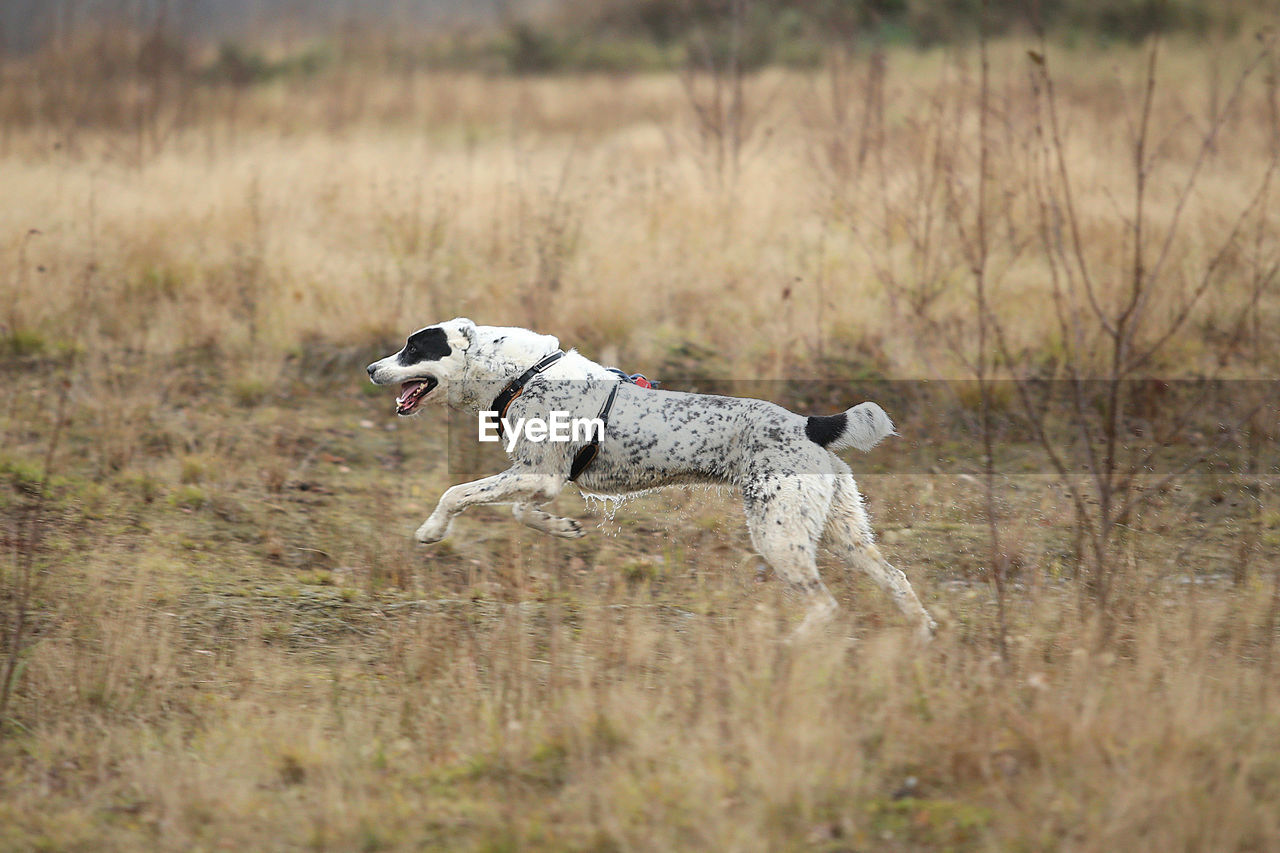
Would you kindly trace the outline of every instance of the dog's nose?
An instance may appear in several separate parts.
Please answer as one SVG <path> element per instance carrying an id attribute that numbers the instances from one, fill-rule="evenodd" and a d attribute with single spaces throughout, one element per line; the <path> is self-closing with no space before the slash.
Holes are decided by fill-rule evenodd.
<path id="1" fill-rule="evenodd" d="M 367 372 L 371 379 L 376 369 L 376 362 L 367 366 Z"/>

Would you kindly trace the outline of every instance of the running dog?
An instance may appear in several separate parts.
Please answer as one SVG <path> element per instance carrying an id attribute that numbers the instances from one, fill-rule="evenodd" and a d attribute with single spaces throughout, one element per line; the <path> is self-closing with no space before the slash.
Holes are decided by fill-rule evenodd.
<path id="1" fill-rule="evenodd" d="M 668 486 L 701 484 L 734 486 L 740 489 L 752 543 L 777 574 L 806 600 L 808 607 L 800 632 L 827 621 L 838 606 L 817 571 L 816 552 L 821 542 L 841 560 L 863 571 L 890 595 L 922 641 L 930 638 L 937 627 L 902 572 L 889 564 L 879 551 L 849 466 L 832 451 L 852 447 L 866 452 L 895 431 L 891 420 L 877 404 L 867 401 L 833 416 L 801 416 L 768 401 L 647 389 L 573 351 L 561 352 L 559 339 L 521 328 L 478 326 L 469 319 L 458 318 L 414 332 L 401 350 L 366 367 L 373 384 L 400 386 L 395 412 L 403 417 L 414 414 L 428 401 L 442 401 L 449 406 L 506 423 L 567 412 L 588 418 L 598 412 L 603 432 L 575 441 L 516 440 L 508 452 L 513 465 L 503 473 L 449 488 L 414 536 L 420 543 L 434 543 L 447 536 L 453 517 L 475 504 L 511 503 L 515 519 L 546 534 L 572 539 L 585 535 L 580 523 L 541 510 L 571 481 L 589 495 L 622 496 Z"/>

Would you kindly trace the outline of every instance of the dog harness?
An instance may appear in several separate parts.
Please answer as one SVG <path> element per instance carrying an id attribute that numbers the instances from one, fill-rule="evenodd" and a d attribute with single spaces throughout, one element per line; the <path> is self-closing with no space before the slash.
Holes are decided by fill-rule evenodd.
<path id="1" fill-rule="evenodd" d="M 502 422 L 511 403 L 520 396 L 530 381 L 565 355 L 562 350 L 557 350 L 539 361 L 506 386 L 494 401 L 490 410 L 498 413 L 498 431 L 500 438 L 503 433 Z M 593 435 L 591 441 L 577 452 L 572 462 L 568 480 L 572 483 L 586 470 L 598 455 L 602 431 Z M 629 375 L 617 368 L 607 368 L 623 381 L 647 389 L 655 388 L 658 383 L 649 380 L 640 373 Z M 602 425 L 606 426 L 621 381 L 614 384 L 598 415 Z"/>
<path id="2" fill-rule="evenodd" d="M 490 410 L 497 412 L 499 438 L 503 435 L 502 419 L 505 418 L 507 410 L 513 401 L 523 392 L 529 381 L 563 357 L 565 353 L 561 350 L 557 350 L 539 361 L 506 386 L 495 399 Z"/>
<path id="3" fill-rule="evenodd" d="M 608 417 L 621 382 L 615 382 L 607 398 L 599 413 L 598 418 L 601 422 L 601 429 L 597 432 L 593 431 L 592 440 L 577 452 L 572 462 L 568 481 L 573 482 L 587 469 L 597 456 L 599 449 L 600 440 L 607 425 Z"/>
<path id="4" fill-rule="evenodd" d="M 655 380 L 649 380 L 641 373 L 629 374 L 619 368 L 613 367 L 607 368 L 607 370 L 615 374 L 625 381 L 646 389 L 654 389 L 659 387 L 661 383 Z"/>

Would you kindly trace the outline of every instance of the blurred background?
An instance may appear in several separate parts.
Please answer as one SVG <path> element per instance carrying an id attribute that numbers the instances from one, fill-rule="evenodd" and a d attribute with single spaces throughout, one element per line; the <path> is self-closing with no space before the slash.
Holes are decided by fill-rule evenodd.
<path id="1" fill-rule="evenodd" d="M 1011 343 L 1031 351 L 1062 333 L 1018 309 L 1048 295 L 1060 256 L 1031 225 L 1048 194 L 1079 194 L 1074 211 L 1099 238 L 1077 244 L 1086 264 L 1133 252 L 1117 195 L 1127 191 L 1137 123 L 1162 139 L 1151 163 L 1197 178 L 1183 205 L 1173 172 L 1155 175 L 1143 208 L 1174 234 L 1231 227 L 1201 220 L 1203 193 L 1243 194 L 1266 174 L 1274 113 L 1270 4 L 1251 2 L 1011 2 L 688 0 L 493 2 L 33 2 L 0 3 L 0 157 L 9 158 L 7 335 L 46 348 L 70 347 L 69 307 L 112 303 L 73 331 L 154 352 L 210 342 L 227 355 L 264 344 L 276 352 L 314 340 L 373 348 L 422 319 L 469 312 L 489 321 L 544 326 L 586 345 L 680 370 L 699 345 L 768 378 L 849 370 L 899 377 L 970 375 L 959 328 L 968 323 L 976 214 L 1006 224 L 1000 240 L 982 241 L 1007 289 Z M 900 323 L 953 326 L 959 335 L 926 334 L 888 352 L 882 330 Z M 1142 112 L 1144 50 L 1163 38 L 1149 110 Z M 1199 271 L 1226 274 L 1206 243 Z M 1053 156 L 1069 168 L 1056 186 L 1044 164 Z M 1233 212 L 1262 208 L 1236 197 Z M 1058 136 L 1046 139 L 1050 108 Z"/>
<path id="2" fill-rule="evenodd" d="M 640 70 L 679 62 L 701 30 L 726 13 L 740 17 L 741 38 L 750 43 L 748 64 L 777 62 L 804 64 L 816 61 L 824 50 L 850 39 L 922 46 L 972 37 L 984 15 L 990 33 L 1026 31 L 1038 25 L 1069 38 L 1136 40 L 1154 34 L 1228 32 L 1263 21 L 1275 9 L 1267 2 L 1180 0 L 1106 3 L 1095 0 L 1052 0 L 1027 4 L 1011 0 L 931 2 L 920 0 L 621 0 L 367 0 L 8 0 L 0 9 L 6 50 L 28 51 L 78 32 L 109 27 L 147 31 L 158 26 L 175 39 L 192 39 L 204 44 L 241 41 L 256 43 L 284 37 L 336 38 L 343 30 L 371 32 L 408 46 L 429 33 L 446 40 L 463 32 L 487 36 L 488 47 L 475 46 L 474 63 L 489 51 L 495 61 L 505 56 L 511 70 Z M 514 53 L 526 38 L 540 43 L 546 54 L 539 59 Z"/>

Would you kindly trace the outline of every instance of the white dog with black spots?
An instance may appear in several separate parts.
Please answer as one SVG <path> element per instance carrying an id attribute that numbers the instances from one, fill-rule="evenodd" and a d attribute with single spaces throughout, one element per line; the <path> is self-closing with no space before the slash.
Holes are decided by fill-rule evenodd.
<path id="1" fill-rule="evenodd" d="M 799 630 L 803 633 L 828 620 L 838 606 L 819 576 L 816 558 L 820 543 L 844 562 L 863 571 L 891 596 L 922 641 L 931 638 L 936 627 L 903 573 L 888 563 L 879 551 L 850 467 L 832 451 L 852 447 L 866 452 L 894 430 L 882 407 L 867 401 L 835 416 L 800 416 L 768 401 L 641 388 L 572 350 L 530 376 L 530 369 L 559 352 L 559 339 L 521 328 L 481 326 L 459 317 L 412 333 L 403 349 L 367 366 L 370 379 L 377 385 L 398 385 L 397 414 L 412 415 L 427 401 L 443 401 L 455 409 L 477 414 L 493 410 L 495 399 L 522 376 L 527 382 L 502 413 L 511 421 L 566 412 L 590 418 L 603 410 L 611 391 L 616 390 L 598 452 L 575 481 L 584 494 L 622 496 L 668 486 L 700 484 L 737 487 L 741 492 L 752 543 L 778 576 L 805 599 L 809 610 Z M 584 443 L 518 440 L 508 453 L 512 467 L 496 475 L 449 488 L 414 537 L 421 543 L 434 543 L 447 536 L 453 518 L 473 504 L 512 503 L 514 518 L 536 530 L 569 539 L 585 535 L 580 523 L 541 510 L 570 482 L 570 471 Z"/>

